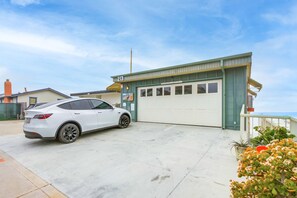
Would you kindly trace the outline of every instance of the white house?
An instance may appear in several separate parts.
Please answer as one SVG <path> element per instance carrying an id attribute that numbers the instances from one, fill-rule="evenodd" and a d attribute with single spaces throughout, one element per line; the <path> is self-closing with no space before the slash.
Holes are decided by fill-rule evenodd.
<path id="1" fill-rule="evenodd" d="M 119 83 L 113 83 L 113 84 L 107 87 L 106 90 L 94 91 L 87 92 L 75 93 L 69 94 L 72 96 L 77 96 L 81 98 L 96 98 L 101 99 L 115 106 L 119 107 L 121 103 L 121 93 L 122 85 Z"/>
<path id="2" fill-rule="evenodd" d="M 30 91 L 26 91 L 21 93 L 13 94 L 10 96 L 3 96 L 5 95 L 0 96 L 0 103 L 3 103 L 4 101 L 4 97 L 6 97 L 10 98 L 10 103 L 22 103 L 24 107 L 27 107 L 31 105 L 35 105 L 37 103 L 45 103 L 54 101 L 62 99 L 70 98 L 69 96 L 50 88 L 45 88 L 43 89 L 36 90 Z"/>

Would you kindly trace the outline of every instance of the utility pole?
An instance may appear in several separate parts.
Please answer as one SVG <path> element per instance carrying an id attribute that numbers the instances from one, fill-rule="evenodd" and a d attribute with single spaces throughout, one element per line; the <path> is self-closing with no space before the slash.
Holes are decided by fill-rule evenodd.
<path id="1" fill-rule="evenodd" d="M 130 56 L 130 73 L 132 73 L 132 49 L 131 47 Z"/>

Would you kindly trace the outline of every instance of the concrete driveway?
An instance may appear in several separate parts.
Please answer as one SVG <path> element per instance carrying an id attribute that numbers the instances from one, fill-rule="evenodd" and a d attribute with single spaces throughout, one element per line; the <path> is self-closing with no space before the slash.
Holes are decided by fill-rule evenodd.
<path id="1" fill-rule="evenodd" d="M 74 144 L 61 144 L 54 141 L 32 140 L 25 139 L 22 134 L 0 137 L 0 149 L 10 155 L 26 167 L 70 197 L 149 197 L 183 197 L 229 197 L 229 179 L 236 179 L 237 161 L 231 152 L 229 143 L 233 140 L 239 140 L 239 131 L 232 131 L 203 127 L 146 123 L 133 123 L 128 129 L 110 129 L 82 136 Z"/>

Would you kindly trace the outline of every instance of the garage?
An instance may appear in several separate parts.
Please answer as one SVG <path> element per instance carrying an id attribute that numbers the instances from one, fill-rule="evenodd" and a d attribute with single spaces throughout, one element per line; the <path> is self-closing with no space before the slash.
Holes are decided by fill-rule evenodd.
<path id="1" fill-rule="evenodd" d="M 252 106 L 253 99 L 261 89 L 262 85 L 255 80 L 251 78 L 252 60 L 252 52 L 189 63 L 130 73 L 112 76 L 113 82 L 121 84 L 121 107 L 126 109 L 131 112 L 132 120 L 136 122 L 148 122 L 178 124 L 217 127 L 224 129 L 240 130 L 240 113 L 244 105 L 247 108 Z M 243 109 L 246 113 L 247 109 Z"/>
<path id="2" fill-rule="evenodd" d="M 222 113 L 222 85 L 221 80 L 217 80 L 213 81 L 205 81 L 190 83 L 170 84 L 158 86 L 146 87 L 138 87 L 137 98 L 138 103 L 137 108 L 138 121 L 150 122 L 179 124 L 196 125 L 206 126 L 221 127 Z"/>

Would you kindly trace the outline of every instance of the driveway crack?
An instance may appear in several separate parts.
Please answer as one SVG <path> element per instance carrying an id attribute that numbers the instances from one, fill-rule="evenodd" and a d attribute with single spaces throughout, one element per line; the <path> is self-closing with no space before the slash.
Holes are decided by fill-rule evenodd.
<path id="1" fill-rule="evenodd" d="M 192 171 L 200 162 L 205 156 L 209 151 L 213 145 L 215 143 L 211 144 L 208 148 L 198 160 L 194 165 L 184 176 L 176 185 L 170 192 L 167 197 L 168 198 L 177 188 L 185 179 Z"/>

